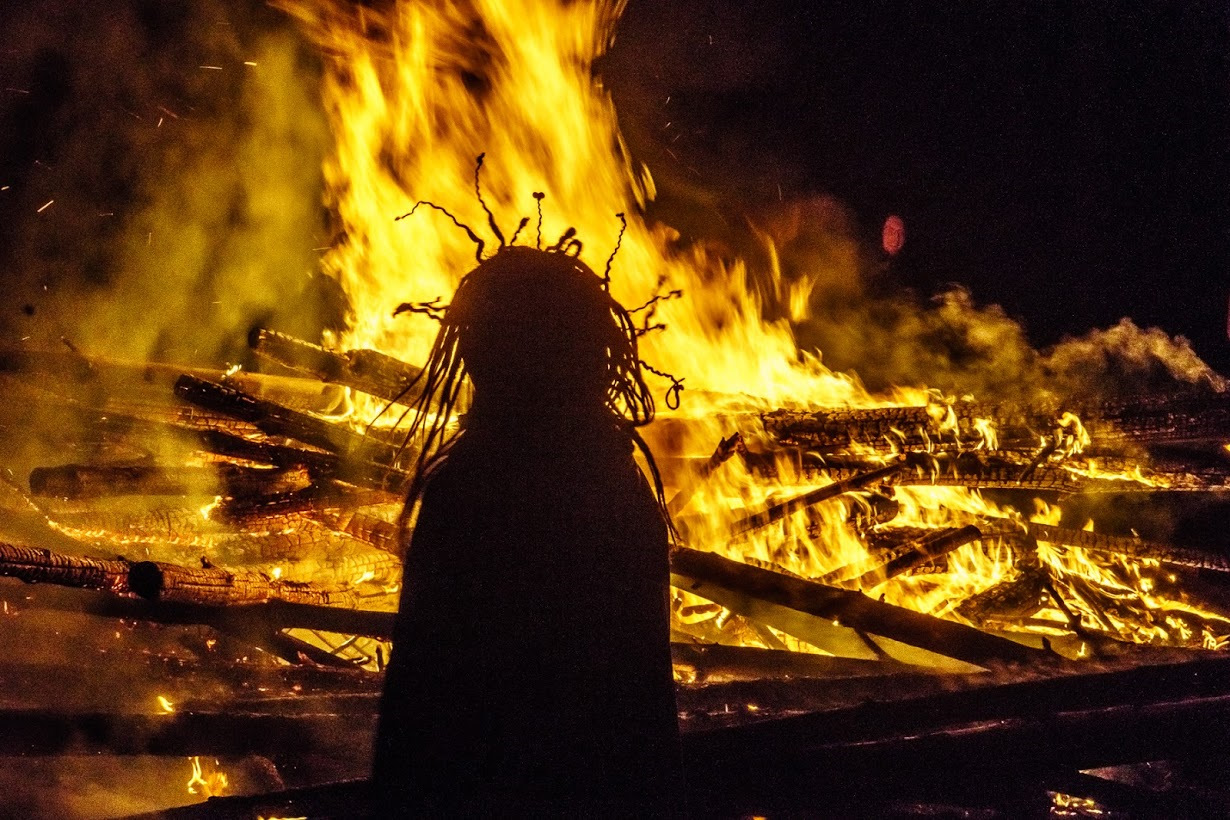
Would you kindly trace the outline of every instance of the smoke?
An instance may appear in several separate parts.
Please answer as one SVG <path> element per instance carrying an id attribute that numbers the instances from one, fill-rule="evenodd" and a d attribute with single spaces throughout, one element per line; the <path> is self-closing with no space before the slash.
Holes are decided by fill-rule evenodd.
<path id="1" fill-rule="evenodd" d="M 0 214 L 7 227 L 0 245 L 0 258 L 8 300 L 0 309 L 0 344 L 59 350 L 61 336 L 88 353 L 119 358 L 191 361 L 219 364 L 243 359 L 247 328 L 267 323 L 309 337 L 340 321 L 339 299 L 316 274 L 319 247 L 329 244 L 321 202 L 321 160 L 330 140 L 318 100 L 319 65 L 288 21 L 268 8 L 208 0 L 184 2 L 123 1 L 104 5 L 66 0 L 45 0 L 16 9 L 0 64 L 6 85 L 0 117 Z"/>
<path id="2" fill-rule="evenodd" d="M 758 219 L 755 231 L 761 243 L 757 264 L 762 268 L 761 281 L 775 281 L 777 294 L 806 292 L 805 306 L 780 304 L 777 309 L 792 318 L 800 349 L 817 352 L 831 369 L 856 373 L 870 390 L 881 393 L 895 387 L 930 387 L 955 396 L 972 395 L 979 399 L 1028 401 L 1048 397 L 1108 398 L 1157 391 L 1194 388 L 1225 390 L 1226 382 L 1196 355 L 1189 341 L 1155 328 L 1140 328 L 1128 317 L 1111 327 L 1068 338 L 1045 350 L 1034 349 L 1024 324 L 995 304 L 979 304 L 975 294 L 957 285 L 930 297 L 921 296 L 896 282 L 890 262 L 849 207 L 832 197 L 820 196 L 792 203 Z"/>

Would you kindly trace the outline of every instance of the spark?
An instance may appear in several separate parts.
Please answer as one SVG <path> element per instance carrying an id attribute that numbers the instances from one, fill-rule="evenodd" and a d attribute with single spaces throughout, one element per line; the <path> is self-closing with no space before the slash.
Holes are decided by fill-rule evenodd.
<path id="1" fill-rule="evenodd" d="M 206 70 L 215 70 L 220 71 L 224 69 L 221 66 L 207 65 L 202 65 L 198 68 Z"/>
<path id="2" fill-rule="evenodd" d="M 244 65 L 246 66 L 255 67 L 258 65 L 255 61 L 244 61 Z"/>
<path id="3" fill-rule="evenodd" d="M 55 200 L 51 199 L 37 210 L 37 213 L 42 213 L 53 204 Z"/>

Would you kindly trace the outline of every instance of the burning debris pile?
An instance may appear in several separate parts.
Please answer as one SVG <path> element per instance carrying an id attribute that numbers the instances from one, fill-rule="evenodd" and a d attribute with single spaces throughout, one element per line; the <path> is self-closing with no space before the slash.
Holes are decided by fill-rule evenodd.
<path id="1" fill-rule="evenodd" d="M 669 447 L 702 421 L 668 415 L 652 431 L 674 511 L 687 543 L 672 554 L 675 659 L 686 726 L 701 729 L 817 708 L 818 691 L 806 682 L 895 679 L 931 698 L 936 674 L 1007 670 L 1019 680 L 1083 671 L 1171 657 L 1160 647 L 1222 649 L 1230 627 L 1230 561 L 1221 555 L 1059 526 L 1044 512 L 1030 521 L 967 490 L 999 489 L 1020 495 L 1222 489 L 1228 472 L 1215 455 L 1197 459 L 1198 444 L 1218 446 L 1230 431 L 1230 402 L 1213 392 L 1138 400 L 1021 408 L 936 400 L 926 406 L 742 412 L 714 421 L 732 428 L 709 459 L 683 457 Z M 287 374 L 184 372 L 162 365 L 124 365 L 78 354 L 10 354 L 3 361 L 9 407 L 64 417 L 64 436 L 53 444 L 74 461 L 35 468 L 6 482 L 0 574 L 28 583 L 0 586 L 9 615 L 67 611 L 125 623 L 200 625 L 193 640 L 171 652 L 147 646 L 146 679 L 133 687 L 152 706 L 155 689 L 174 692 L 157 714 L 50 706 L 7 711 L 9 753 L 42 755 L 86 751 L 116 754 L 278 755 L 307 741 L 318 755 L 367 748 L 398 588 L 401 544 L 396 520 L 412 460 L 393 428 L 348 424 L 349 390 L 402 402 L 417 368 L 372 350 L 334 351 L 267 330 L 251 338 L 255 351 Z M 703 771 L 723 769 L 701 737 L 720 745 L 733 729 L 692 735 Z M 747 747 L 773 758 L 798 746 L 761 738 Z M 31 670 L 17 663 L 3 673 L 30 686 Z M 1127 758 L 1097 759 L 1109 763 L 1151 760 L 1129 744 Z M 282 697 L 244 692 L 253 678 Z M 1020 752 L 1018 740 L 986 740 Z M 954 697 L 981 703 L 978 689 Z M 725 498 L 725 516 L 706 512 Z M 1078 658 L 1101 658 L 1085 670 Z"/>
<path id="2" fill-rule="evenodd" d="M 406 300 L 447 299 L 475 251 L 462 233 L 429 217 L 395 221 L 415 201 L 470 203 L 469 171 L 479 150 L 495 156 L 482 220 L 511 227 L 537 206 L 539 235 L 587 238 L 575 251 L 596 270 L 618 242 L 610 292 L 623 305 L 641 305 L 646 358 L 687 379 L 685 403 L 646 428 L 683 542 L 672 554 L 673 649 L 693 808 L 715 816 L 831 809 L 846 799 L 881 817 L 899 800 L 992 807 L 1014 817 L 1057 794 L 1055 806 L 1181 806 L 1193 795 L 1165 796 L 1081 774 L 1095 767 L 1204 756 L 1227 716 L 1230 661 L 1210 653 L 1230 643 L 1230 557 L 1096 530 L 1061 521 L 1061 499 L 1225 490 L 1230 482 L 1230 392 L 1195 356 L 1167 361 L 1173 342 L 1148 338 L 1171 386 L 1117 396 L 1043 389 L 1013 401 L 953 397 L 915 387 L 873 397 L 854 376 L 831 371 L 795 341 L 817 281 L 857 278 L 855 247 L 813 279 L 785 279 L 768 238 L 769 271 L 755 271 L 644 217 L 654 181 L 628 158 L 609 99 L 594 81 L 593 61 L 609 45 L 622 3 L 359 4 L 279 0 L 321 52 L 323 111 L 336 144 L 324 163 L 325 200 L 336 231 L 319 265 L 347 300 L 347 326 L 314 342 L 260 329 L 248 341 L 268 372 L 206 370 L 48 349 L 1 352 L 0 600 L 8 629 L 0 631 L 0 754 L 37 759 L 175 759 L 195 797 L 223 789 L 278 795 L 209 802 L 174 816 L 354 816 L 363 785 L 316 789 L 317 784 L 364 777 L 401 574 L 400 509 L 414 458 L 396 424 L 436 331 L 429 316 L 392 310 Z M 177 803 L 158 782 L 156 800 L 91 808 L 109 816 Z M 977 326 L 978 312 L 951 301 L 940 324 Z M 1141 331 L 1124 322 L 1097 351 L 1138 340 Z"/>

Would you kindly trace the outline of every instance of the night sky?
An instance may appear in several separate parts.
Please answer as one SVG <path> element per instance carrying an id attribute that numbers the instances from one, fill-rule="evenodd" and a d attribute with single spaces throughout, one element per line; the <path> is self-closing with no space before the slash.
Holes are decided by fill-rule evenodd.
<path id="1" fill-rule="evenodd" d="M 832 0 L 725 4 L 632 0 L 605 71 L 634 152 L 647 160 L 667 201 L 714 202 L 719 222 L 773 206 L 774 201 L 828 192 L 851 205 L 870 240 L 890 212 L 903 216 L 907 243 L 890 268 L 894 285 L 926 295 L 952 281 L 967 285 L 979 303 L 997 302 L 1026 326 L 1032 344 L 1043 346 L 1126 317 L 1191 338 L 1197 352 L 1221 372 L 1230 370 L 1226 325 L 1230 248 L 1226 192 L 1230 183 L 1230 6 L 1220 2 L 947 4 Z"/>

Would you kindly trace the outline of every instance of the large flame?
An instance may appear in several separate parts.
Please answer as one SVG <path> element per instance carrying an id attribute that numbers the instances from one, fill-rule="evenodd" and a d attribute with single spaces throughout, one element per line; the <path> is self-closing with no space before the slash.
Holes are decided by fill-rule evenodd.
<path id="1" fill-rule="evenodd" d="M 538 241 L 535 192 L 543 192 L 541 242 L 550 245 L 572 226 L 585 246 L 580 256 L 597 272 L 606 268 L 626 213 L 628 226 L 612 268 L 613 294 L 631 307 L 669 290 L 683 290 L 684 298 L 659 304 L 656 318 L 667 330 L 645 336 L 644 358 L 685 380 L 690 391 L 670 435 L 649 433 L 666 456 L 704 456 L 732 429 L 736 413 L 785 406 L 883 406 L 890 400 L 869 395 L 855 378 L 828 370 L 816 357 L 801 355 L 788 323 L 805 314 L 809 282 L 773 279 L 777 320 L 768 320 L 742 263 L 725 263 L 699 245 L 677 248 L 671 229 L 645 223 L 642 206 L 655 195 L 649 172 L 632 161 L 620 135 L 613 105 L 592 72 L 594 61 L 612 42 L 622 0 L 482 0 L 381 3 L 376 7 L 329 0 L 277 0 L 318 42 L 325 59 L 323 100 L 337 144 L 325 167 L 330 206 L 340 221 L 339 238 L 324 259 L 324 268 L 342 284 L 354 311 L 340 347 L 375 347 L 412 362 L 423 362 L 437 328 L 427 317 L 392 313 L 405 301 L 448 300 L 461 277 L 475 265 L 475 244 L 440 212 L 422 208 L 411 218 L 395 220 L 423 199 L 448 209 L 493 247 L 498 241 L 475 191 L 475 156 L 485 153 L 482 193 L 498 227 L 508 236 L 523 216 L 531 219 L 519 242 Z M 732 462 L 721 468 L 689 502 L 692 544 L 775 565 L 811 578 L 867 560 L 867 548 L 847 522 L 850 502 L 830 502 L 819 528 L 794 515 L 745 539 L 729 539 L 727 523 L 779 496 L 808 489 L 784 464 L 769 483 Z M 945 616 L 961 601 L 1012 575 L 1012 554 L 994 544 L 973 543 L 952 554 L 942 580 L 897 579 L 868 592 L 891 601 Z M 1008 516 L 975 493 L 955 487 L 898 489 L 903 520 L 914 526 L 960 525 L 980 515 Z M 1042 549 L 1042 558 L 1062 572 L 1091 572 L 1072 551 Z M 994 446 L 996 430 L 984 421 L 969 449 Z M 896 394 L 894 402 L 935 403 L 922 389 Z"/>

